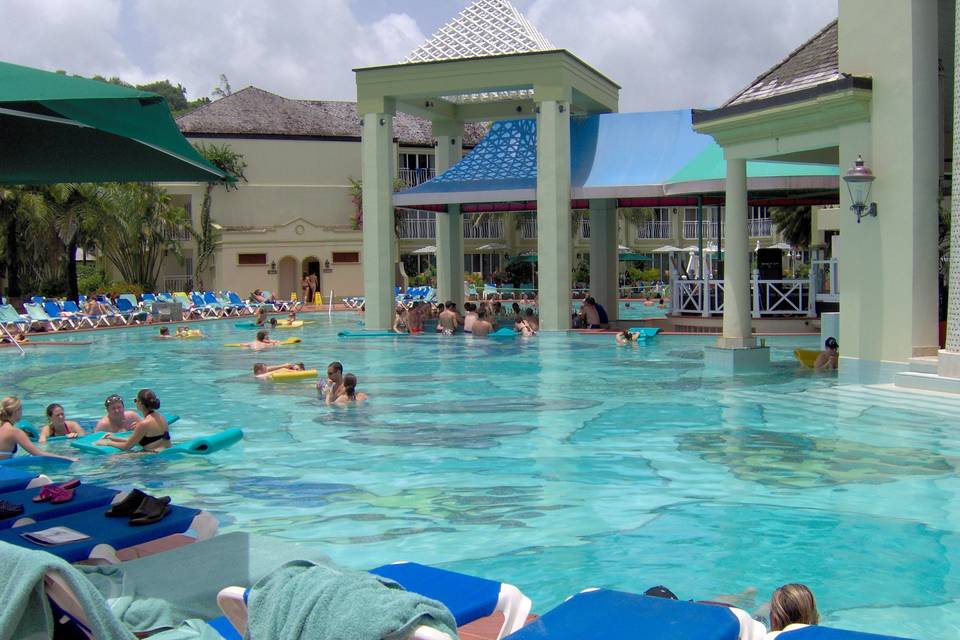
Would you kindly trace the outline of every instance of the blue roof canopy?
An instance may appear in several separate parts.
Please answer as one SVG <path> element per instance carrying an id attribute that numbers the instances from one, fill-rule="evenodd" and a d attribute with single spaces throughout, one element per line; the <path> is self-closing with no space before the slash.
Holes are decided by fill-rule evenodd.
<path id="1" fill-rule="evenodd" d="M 658 112 L 600 114 L 571 118 L 571 197 L 577 199 L 647 197 L 722 191 L 725 168 L 722 150 L 709 136 L 698 133 L 693 129 L 690 109 Z M 394 201 L 397 206 L 502 202 L 536 199 L 537 157 L 536 121 L 532 119 L 495 121 L 487 136 L 462 160 L 442 174 L 422 184 L 395 194 Z M 812 177 L 808 170 L 798 172 L 796 164 L 766 162 L 762 181 L 748 186 L 759 189 L 818 188 L 838 188 L 837 167 L 825 168 Z M 721 175 L 710 180 L 697 179 L 683 180 L 685 167 L 720 157 Z"/>

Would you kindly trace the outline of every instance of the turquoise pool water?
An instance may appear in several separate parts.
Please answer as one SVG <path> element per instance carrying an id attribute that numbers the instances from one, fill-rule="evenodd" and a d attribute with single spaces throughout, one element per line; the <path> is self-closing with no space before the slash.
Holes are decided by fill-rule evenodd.
<path id="1" fill-rule="evenodd" d="M 94 339 L 91 346 L 0 353 L 1 393 L 22 396 L 27 419 L 38 421 L 47 402 L 63 402 L 69 416 L 99 415 L 104 397 L 115 392 L 131 399 L 145 385 L 159 393 L 164 411 L 183 416 L 172 428 L 174 439 L 239 425 L 247 432 L 243 445 L 202 459 L 84 458 L 72 472 L 108 484 L 136 483 L 217 514 L 223 531 L 246 530 L 313 544 L 344 564 L 365 568 L 397 559 L 411 559 L 506 580 L 523 588 L 541 613 L 587 585 L 638 591 L 662 582 L 684 598 L 704 598 L 756 587 L 763 598 L 784 581 L 802 581 L 814 588 L 828 624 L 916 637 L 955 637 L 960 621 L 958 477 L 960 402 L 877 387 L 841 386 L 835 377 L 798 369 L 790 355 L 795 346 L 814 347 L 816 338 L 768 338 L 776 364 L 768 375 L 731 378 L 705 372 L 701 352 L 709 337 L 661 336 L 647 346 L 616 348 L 610 335 L 544 335 L 524 342 L 424 337 L 380 340 L 338 340 L 336 330 L 357 328 L 357 316 L 336 313 L 298 331 L 276 333 L 303 336 L 303 346 L 257 354 L 221 345 L 252 337 L 229 321 L 204 323 L 207 340 L 159 341 L 148 327 L 85 334 L 72 339 Z M 299 360 L 320 368 L 339 358 L 372 398 L 365 408 L 329 409 L 318 401 L 311 384 L 270 384 L 251 378 L 253 362 Z"/>

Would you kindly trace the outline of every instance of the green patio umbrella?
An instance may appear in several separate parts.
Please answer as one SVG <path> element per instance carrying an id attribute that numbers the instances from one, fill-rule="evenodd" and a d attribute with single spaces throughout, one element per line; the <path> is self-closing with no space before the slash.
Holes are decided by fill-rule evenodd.
<path id="1" fill-rule="evenodd" d="M 42 184 L 64 182 L 159 181 L 212 181 L 230 179 L 224 173 L 204 160 L 179 131 L 163 98 L 157 94 L 79 77 L 71 76 L 0 62 L 0 184 Z"/>

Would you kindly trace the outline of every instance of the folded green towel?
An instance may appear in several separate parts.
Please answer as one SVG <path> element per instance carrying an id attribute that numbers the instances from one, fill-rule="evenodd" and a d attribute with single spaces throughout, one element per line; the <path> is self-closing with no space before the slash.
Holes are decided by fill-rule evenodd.
<path id="1" fill-rule="evenodd" d="M 398 640 L 406 638 L 420 625 L 429 625 L 457 639 L 455 620 L 447 608 L 441 603 L 404 590 L 394 582 L 368 573 L 338 567 L 332 563 L 316 564 L 305 561 L 293 561 L 284 565 L 254 585 L 249 596 L 248 637 L 276 640 Z"/>
<path id="2" fill-rule="evenodd" d="M 50 604 L 46 594 L 44 579 L 46 572 L 57 571 L 73 591 L 86 614 L 92 635 L 100 640 L 131 640 L 135 637 L 115 618 L 101 595 L 85 577 L 67 562 L 46 552 L 29 550 L 9 544 L 0 543 L 0 598 L 0 640 L 18 640 L 53 637 L 54 622 Z"/>

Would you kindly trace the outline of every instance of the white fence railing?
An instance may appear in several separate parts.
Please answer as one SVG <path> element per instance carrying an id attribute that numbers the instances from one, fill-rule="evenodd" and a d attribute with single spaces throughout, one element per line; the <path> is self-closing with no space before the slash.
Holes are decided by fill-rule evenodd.
<path id="1" fill-rule="evenodd" d="M 190 273 L 185 275 L 176 275 L 164 276 L 162 280 L 162 291 L 169 292 L 188 292 L 192 290 L 193 286 L 193 277 Z"/>
<path id="2" fill-rule="evenodd" d="M 402 218 L 399 222 L 398 230 L 400 239 L 434 239 L 436 236 L 436 223 L 435 219 L 418 218 Z"/>
<path id="3" fill-rule="evenodd" d="M 670 220 L 663 220 L 661 221 L 650 221 L 646 223 L 638 225 L 636 229 L 636 239 L 666 239 L 672 237 L 672 232 Z"/>
<path id="4" fill-rule="evenodd" d="M 773 227 L 771 219 L 767 218 L 755 218 L 747 220 L 748 234 L 751 237 L 770 237 L 773 231 Z M 706 239 L 715 239 L 719 237 L 724 237 L 722 227 L 719 223 L 710 221 L 703 221 L 703 237 Z M 685 220 L 683 230 L 685 239 L 692 239 L 697 238 L 697 225 L 696 221 Z"/>
<path id="5" fill-rule="evenodd" d="M 712 222 L 704 221 L 702 224 L 704 239 L 716 239 L 721 231 L 717 222 Z M 692 239 L 698 237 L 696 221 L 684 221 L 683 226 L 683 235 L 685 239 Z"/>
<path id="6" fill-rule="evenodd" d="M 772 224 L 771 219 L 767 218 L 748 219 L 748 235 L 751 237 L 768 237 L 772 235 Z"/>
<path id="7" fill-rule="evenodd" d="M 816 284 L 812 278 L 803 280 L 759 280 L 759 273 L 755 270 L 750 282 L 751 294 L 751 314 L 753 318 L 773 316 L 795 316 L 816 317 L 815 301 Z M 724 281 L 702 279 L 684 280 L 672 276 L 671 315 L 699 315 L 707 317 L 716 313 L 722 313 L 724 304 Z"/>
<path id="8" fill-rule="evenodd" d="M 520 237 L 523 239 L 537 239 L 537 222 L 536 218 L 531 217 L 529 218 L 524 218 L 520 224 Z"/>
<path id="9" fill-rule="evenodd" d="M 469 239 L 498 239 L 503 237 L 503 228 L 502 219 L 489 219 L 483 220 L 476 224 L 471 223 L 468 219 L 464 219 L 463 228 L 464 238 Z"/>
<path id="10" fill-rule="evenodd" d="M 590 239 L 591 235 L 591 228 L 590 219 L 587 217 L 580 217 L 580 235 L 582 239 Z"/>
<path id="11" fill-rule="evenodd" d="M 414 187 L 435 177 L 435 169 L 431 168 L 400 168 L 398 177 L 404 184 L 406 188 Z"/>

